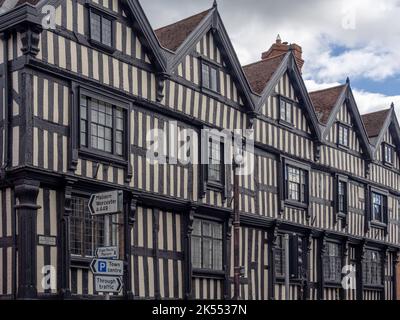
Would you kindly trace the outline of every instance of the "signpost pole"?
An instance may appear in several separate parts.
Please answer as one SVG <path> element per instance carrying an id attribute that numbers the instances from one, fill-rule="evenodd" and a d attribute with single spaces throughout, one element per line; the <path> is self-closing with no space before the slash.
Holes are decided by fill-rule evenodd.
<path id="1" fill-rule="evenodd" d="M 104 226 L 105 241 L 105 245 L 106 247 L 110 246 L 110 214 L 109 216 L 108 214 L 104 216 L 104 220 L 105 228 Z M 105 300 L 110 300 L 110 295 L 111 294 L 107 293 L 105 295 Z"/>

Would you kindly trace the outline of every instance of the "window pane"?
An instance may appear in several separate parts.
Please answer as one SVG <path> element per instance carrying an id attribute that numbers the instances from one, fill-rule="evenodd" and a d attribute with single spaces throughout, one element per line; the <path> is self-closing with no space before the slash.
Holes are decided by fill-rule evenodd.
<path id="1" fill-rule="evenodd" d="M 217 70 L 213 68 L 210 68 L 211 72 L 211 80 L 210 89 L 214 90 L 212 91 L 217 91 Z"/>
<path id="2" fill-rule="evenodd" d="M 291 123 L 292 121 L 292 105 L 290 103 L 286 103 L 286 121 Z"/>
<path id="3" fill-rule="evenodd" d="M 201 221 L 196 219 L 195 221 L 194 219 L 193 226 L 193 235 L 196 235 L 201 236 Z"/>
<path id="4" fill-rule="evenodd" d="M 204 64 L 202 64 L 202 81 L 203 87 L 208 88 L 210 88 L 210 74 L 208 65 Z"/>
<path id="5" fill-rule="evenodd" d="M 220 240 L 214 240 L 213 243 L 213 269 L 216 270 L 222 270 L 222 241 Z"/>
<path id="6" fill-rule="evenodd" d="M 108 46 L 112 46 L 112 22 L 109 20 L 103 17 L 102 20 L 102 43 Z"/>
<path id="7" fill-rule="evenodd" d="M 212 240 L 208 238 L 203 238 L 203 268 L 208 269 L 212 269 Z"/>
<path id="8" fill-rule="evenodd" d="M 197 237 L 192 237 L 192 264 L 194 268 L 200 268 L 202 267 L 201 254 L 201 238 Z"/>
<path id="9" fill-rule="evenodd" d="M 280 119 L 286 121 L 286 105 L 285 101 L 281 100 L 280 103 Z"/>
<path id="10" fill-rule="evenodd" d="M 98 15 L 92 12 L 90 15 L 91 17 L 91 38 L 96 41 L 101 42 L 101 17 Z"/>

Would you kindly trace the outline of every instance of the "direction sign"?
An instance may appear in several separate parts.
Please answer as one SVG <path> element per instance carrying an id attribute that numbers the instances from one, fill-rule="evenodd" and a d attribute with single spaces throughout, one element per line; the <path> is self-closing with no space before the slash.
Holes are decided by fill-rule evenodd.
<path id="1" fill-rule="evenodd" d="M 114 190 L 116 191 L 111 191 L 92 195 L 89 201 L 89 209 L 92 215 L 99 215 L 116 214 L 122 212 L 123 208 L 123 195 L 122 191 Z"/>
<path id="2" fill-rule="evenodd" d="M 96 256 L 97 258 L 108 259 L 118 259 L 119 254 L 118 253 L 118 247 L 114 246 L 110 247 L 100 247 L 96 249 Z"/>
<path id="3" fill-rule="evenodd" d="M 124 262 L 121 260 L 115 260 L 97 259 L 93 259 L 90 265 L 91 270 L 93 274 L 98 275 L 118 276 L 122 276 L 124 271 Z"/>
<path id="4" fill-rule="evenodd" d="M 95 276 L 95 289 L 97 292 L 110 293 L 118 293 L 122 290 L 123 285 L 122 281 L 120 277 L 98 276 Z"/>

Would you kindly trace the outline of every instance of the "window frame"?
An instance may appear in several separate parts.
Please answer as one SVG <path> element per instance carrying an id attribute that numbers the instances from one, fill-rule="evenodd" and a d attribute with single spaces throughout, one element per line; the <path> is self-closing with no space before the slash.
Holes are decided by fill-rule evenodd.
<path id="1" fill-rule="evenodd" d="M 200 80 L 202 90 L 204 90 L 211 93 L 218 94 L 220 93 L 220 74 L 221 66 L 209 60 L 202 57 L 199 59 L 200 68 L 200 72 L 201 82 Z M 204 74 L 203 70 L 203 66 L 207 66 L 209 71 L 208 75 L 209 77 L 208 82 L 209 86 L 205 86 Z M 212 74 L 211 70 L 215 70 L 216 74 L 216 82 L 215 87 L 216 85 L 215 91 L 211 86 Z"/>
<path id="2" fill-rule="evenodd" d="M 103 224 L 103 233 L 104 231 L 104 216 L 91 216 L 89 209 L 87 206 L 90 198 L 90 194 L 86 192 L 77 191 L 77 190 L 72 193 L 71 213 L 70 218 L 70 225 L 71 230 L 69 239 L 70 253 L 71 260 L 76 263 L 77 262 L 90 262 L 95 256 L 95 250 L 96 246 L 104 246 L 104 233 L 103 236 L 103 243 L 91 240 L 91 246 L 93 246 L 91 254 L 87 254 L 86 249 L 86 244 L 85 224 L 80 231 L 82 232 L 80 242 L 83 249 L 82 254 L 73 253 L 73 248 L 72 244 L 73 240 L 73 234 L 74 214 L 73 201 L 76 199 L 83 200 L 85 209 L 84 216 L 78 219 L 83 220 L 83 223 L 90 221 L 93 223 L 93 219 L 96 224 Z M 121 253 L 124 246 L 124 232 L 123 213 L 120 214 L 112 215 L 110 221 L 110 244 L 118 246 Z M 112 242 L 117 236 L 117 243 Z M 118 230 L 116 234 L 114 234 L 114 230 Z M 88 217 L 86 217 L 86 213 L 88 213 Z M 92 234 L 93 236 L 93 229 Z"/>
<path id="3" fill-rule="evenodd" d="M 194 274 L 201 275 L 203 274 L 206 275 L 210 274 L 221 275 L 221 276 L 225 274 L 225 270 L 224 270 L 226 262 L 225 254 L 226 246 L 226 224 L 224 220 L 214 219 L 210 217 L 201 215 L 195 215 L 193 223 L 193 230 L 191 234 L 191 250 L 190 263 Z M 212 268 L 204 268 L 203 263 L 203 238 L 211 239 L 212 247 L 211 254 L 212 264 Z M 221 238 L 214 238 L 212 233 L 212 236 L 203 236 L 203 223 L 210 223 L 212 231 L 213 233 L 213 225 L 219 225 L 221 228 Z M 221 269 L 214 269 L 214 241 L 221 241 Z M 193 262 L 193 254 L 194 238 L 200 238 L 200 251 L 201 267 L 195 266 Z M 194 225 L 196 220 L 201 222 L 201 228 L 200 235 L 194 235 Z"/>
<path id="4" fill-rule="evenodd" d="M 279 99 L 279 122 L 287 126 L 290 125 L 291 127 L 294 123 L 294 107 L 296 106 L 296 102 L 280 95 L 278 101 Z M 282 118 L 282 103 L 285 103 L 285 118 Z M 290 120 L 289 122 L 287 118 L 288 112 L 287 108 L 289 104 L 290 108 Z"/>
<path id="5" fill-rule="evenodd" d="M 286 257 L 285 238 L 285 234 L 283 233 L 279 233 L 277 237 L 280 238 L 280 247 L 276 246 L 274 248 L 274 254 L 273 261 L 274 265 L 275 277 L 277 279 L 284 279 L 286 275 L 285 265 L 286 261 L 285 262 Z M 280 273 L 277 272 L 277 263 L 276 265 L 277 257 L 279 255 L 281 266 L 282 272 Z M 290 253 L 290 245 L 289 247 L 289 255 Z M 278 244 L 278 240 L 277 238 L 277 242 Z"/>
<path id="6" fill-rule="evenodd" d="M 77 91 L 76 112 L 77 129 L 76 127 L 77 140 L 76 144 L 80 155 L 81 155 L 98 160 L 101 159 L 105 159 L 112 160 L 114 164 L 125 167 L 128 163 L 130 148 L 129 142 L 130 136 L 130 112 L 131 108 L 130 104 L 123 101 L 114 96 L 99 93 L 95 90 L 88 89 L 84 87 L 80 87 Z M 113 152 L 111 153 L 92 147 L 91 146 L 91 125 L 90 121 L 91 113 L 90 105 L 87 105 L 87 138 L 87 145 L 83 146 L 81 142 L 81 96 L 85 96 L 91 99 L 95 99 L 108 104 L 111 104 L 113 109 L 112 130 L 112 148 Z M 123 138 L 123 154 L 122 156 L 115 154 L 116 127 L 115 108 L 120 108 L 124 114 L 123 125 L 124 125 Z"/>
<path id="7" fill-rule="evenodd" d="M 385 267 L 383 261 L 383 253 L 377 249 L 373 248 L 365 248 L 364 258 L 362 264 L 362 282 L 365 287 L 376 288 L 384 288 L 384 278 L 382 273 Z M 377 261 L 372 261 L 369 256 L 369 253 L 374 253 L 378 255 Z M 373 275 L 373 269 L 375 269 L 376 274 L 374 278 L 378 281 L 372 281 Z M 367 282 L 368 276 L 368 271 L 370 271 L 370 275 L 371 281 Z"/>
<path id="8" fill-rule="evenodd" d="M 370 194 L 370 220 L 372 224 L 379 227 L 380 226 L 385 226 L 387 225 L 388 213 L 388 208 L 387 203 L 388 199 L 388 194 L 379 190 L 375 189 L 372 188 Z M 381 220 L 375 219 L 375 213 L 374 208 L 375 210 L 374 196 L 376 195 L 381 197 L 381 204 L 379 204 L 381 208 Z"/>
<path id="9" fill-rule="evenodd" d="M 87 3 L 88 11 L 88 23 L 87 27 L 88 33 L 88 37 L 89 41 L 92 45 L 110 53 L 116 52 L 115 43 L 115 35 L 116 29 L 115 22 L 117 18 L 114 14 L 92 3 Z M 111 22 L 111 45 L 102 42 L 103 26 L 102 22 L 104 18 Z M 93 30 L 92 29 L 92 16 L 93 14 L 100 16 L 100 42 L 92 37 Z"/>
<path id="10" fill-rule="evenodd" d="M 323 275 L 324 283 L 336 285 L 340 284 L 342 280 L 342 274 L 343 262 L 342 258 L 343 250 L 342 244 L 338 241 L 328 240 L 325 245 L 325 252 L 323 258 Z M 338 250 L 337 255 L 329 255 L 328 249 L 330 245 L 335 245 Z M 334 273 L 334 277 L 327 277 L 328 275 L 332 275 L 331 270 L 335 269 Z M 337 269 L 336 263 L 339 262 L 340 267 Z M 326 269 L 326 264 L 329 266 L 329 270 Z M 334 264 L 333 269 L 332 267 L 332 263 Z M 326 273 L 329 271 L 329 274 Z"/>
<path id="11" fill-rule="evenodd" d="M 347 216 L 349 211 L 349 203 L 348 198 L 349 184 L 347 177 L 339 175 L 337 175 L 336 178 L 336 194 L 335 198 L 336 204 L 336 214 L 337 214 L 339 218 L 343 218 L 344 220 Z M 345 185 L 344 198 L 344 209 L 345 210 L 341 211 L 340 204 L 340 198 L 341 196 L 340 191 L 340 187 L 341 183 Z"/>
<path id="12" fill-rule="evenodd" d="M 211 133 L 213 132 L 209 132 L 201 137 L 207 140 L 207 149 L 206 154 L 207 158 L 207 164 L 203 164 L 204 176 L 206 187 L 204 188 L 214 190 L 219 192 L 223 191 L 226 187 L 226 177 L 227 177 L 225 161 L 225 145 L 224 136 L 215 134 Z M 220 140 L 220 166 L 221 170 L 220 175 L 220 181 L 210 180 L 209 170 L 210 166 L 210 159 L 211 141 L 215 141 Z"/>
<path id="13" fill-rule="evenodd" d="M 348 148 L 350 147 L 350 143 L 349 139 L 350 135 L 350 126 L 341 122 L 338 122 L 337 127 L 337 145 L 340 147 L 344 148 Z M 347 144 L 344 144 L 344 141 L 341 141 L 340 136 L 340 130 L 343 129 L 343 134 L 346 130 L 347 134 Z"/>
<path id="14" fill-rule="evenodd" d="M 394 163 L 395 147 L 392 145 L 388 143 L 384 142 L 383 144 L 382 142 L 382 160 L 383 164 L 387 165 L 388 166 L 393 167 Z M 388 161 L 386 158 L 386 154 L 387 156 L 386 150 L 390 150 L 391 152 L 391 161 Z"/>
<path id="15" fill-rule="evenodd" d="M 310 167 L 301 163 L 287 159 L 285 159 L 283 163 L 283 193 L 283 198 L 286 205 L 297 207 L 304 209 L 309 208 L 310 196 Z M 301 172 L 303 171 L 305 175 L 305 183 L 303 184 L 300 180 L 300 187 L 304 185 L 304 202 L 294 200 L 289 198 L 289 184 L 288 167 L 291 167 L 295 169 L 300 170 L 300 178 L 302 177 Z M 299 191 L 299 196 L 301 196 L 301 188 Z"/>

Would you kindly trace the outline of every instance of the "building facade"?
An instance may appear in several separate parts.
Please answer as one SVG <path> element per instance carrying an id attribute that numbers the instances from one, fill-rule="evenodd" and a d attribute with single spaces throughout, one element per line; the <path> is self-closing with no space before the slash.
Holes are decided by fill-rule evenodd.
<path id="1" fill-rule="evenodd" d="M 373 114 L 360 116 L 349 81 L 341 86 L 308 93 L 301 75 L 303 63 L 300 46 L 277 41 L 256 63 L 241 67 L 215 4 L 208 10 L 153 32 L 138 0 L 19 0 L 0 16 L 0 122 L 0 299 L 102 299 L 94 288 L 94 278 L 88 267 L 96 248 L 104 244 L 104 218 L 92 218 L 87 205 L 90 194 L 111 190 L 123 190 L 124 212 L 112 217 L 110 242 L 119 247 L 120 257 L 125 261 L 124 290 L 112 299 L 230 299 L 233 295 L 234 256 L 233 225 L 233 169 L 223 162 L 222 144 L 213 144 L 208 155 L 217 165 L 184 164 L 178 161 L 150 164 L 146 158 L 148 147 L 145 134 L 152 129 L 163 129 L 169 137 L 190 129 L 198 140 L 204 139 L 201 129 L 254 129 L 254 173 L 239 180 L 240 232 L 239 260 L 244 272 L 240 282 L 240 298 L 262 300 L 396 299 L 400 212 L 400 129 L 393 107 Z M 284 238 L 289 235 L 290 292 L 285 292 L 285 253 Z M 351 288 L 342 287 L 342 268 L 356 271 Z M 49 283 L 48 274 L 56 275 Z M 10 1 L 0 1 L 3 7 Z"/>

